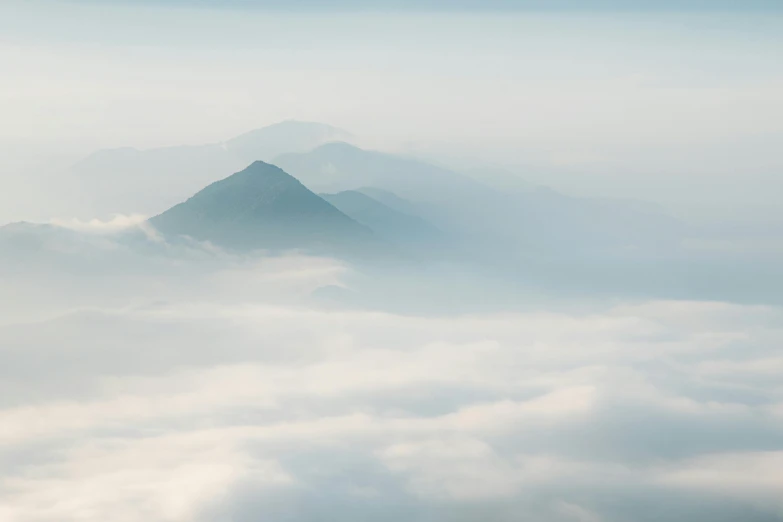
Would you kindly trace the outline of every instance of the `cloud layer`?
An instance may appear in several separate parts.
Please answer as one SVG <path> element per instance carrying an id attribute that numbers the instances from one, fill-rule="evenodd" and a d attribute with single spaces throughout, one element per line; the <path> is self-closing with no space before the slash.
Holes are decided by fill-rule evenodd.
<path id="1" fill-rule="evenodd" d="M 142 304 L 66 309 L 35 319 L 3 322 L 0 337 L 0 519 L 11 522 L 54 520 L 102 521 L 419 520 L 643 521 L 650 520 L 777 520 L 782 516 L 783 402 L 777 350 L 783 340 L 783 310 L 707 302 L 650 302 L 621 304 L 579 312 L 551 310 L 458 316 L 415 316 L 335 308 L 281 299 L 341 280 L 346 268 L 326 260 L 282 258 L 215 273 L 196 281 L 189 294 L 166 280 L 125 292 Z"/>

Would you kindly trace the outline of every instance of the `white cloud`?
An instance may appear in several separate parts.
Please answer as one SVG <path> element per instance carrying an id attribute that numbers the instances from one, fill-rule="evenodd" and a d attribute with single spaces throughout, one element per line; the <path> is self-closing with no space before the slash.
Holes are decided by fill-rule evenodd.
<path id="1" fill-rule="evenodd" d="M 51 224 L 65 228 L 82 232 L 99 233 L 114 233 L 123 230 L 134 228 L 143 228 L 146 230 L 154 230 L 146 224 L 147 216 L 141 215 L 124 215 L 118 214 L 107 220 L 93 219 L 88 221 L 80 220 L 76 218 L 66 219 L 52 219 Z"/>
<path id="2" fill-rule="evenodd" d="M 122 522 L 145 520 L 186 522 L 194 519 L 202 509 L 225 496 L 239 480 L 252 480 L 256 486 L 274 488 L 293 485 L 293 479 L 274 462 L 248 458 L 236 444 L 205 433 L 133 439 L 107 438 L 78 443 L 66 451 L 61 462 L 29 467 L 24 476 L 5 478 L 0 485 L 7 493 L 0 511 L 2 519 L 11 522 L 34 520 L 115 520 Z"/>
<path id="3" fill-rule="evenodd" d="M 778 453 L 770 450 L 783 436 L 781 379 L 770 372 L 760 384 L 725 364 L 747 365 L 755 376 L 759 360 L 769 360 L 782 339 L 779 309 L 701 302 L 645 302 L 583 312 L 546 311 L 450 316 L 408 316 L 354 309 L 316 307 L 304 297 L 322 284 L 348 284 L 350 269 L 327 259 L 281 258 L 218 265 L 183 288 L 164 277 L 127 289 L 136 306 L 100 306 L 32 323 L 10 323 L 0 328 L 0 518 L 14 522 L 48 520 L 131 521 L 250 520 L 284 515 L 297 522 L 315 519 L 297 508 L 307 504 L 333 516 L 348 513 L 374 518 L 392 505 L 414 518 L 423 512 L 445 521 L 464 508 L 477 518 L 506 520 L 521 509 L 544 522 L 642 520 L 605 498 L 653 499 L 655 495 L 706 495 L 768 511 L 776 508 Z M 755 477 L 741 487 L 744 473 Z"/>
<path id="4" fill-rule="evenodd" d="M 664 484 L 690 489 L 703 491 L 762 504 L 772 508 L 779 516 L 783 516 L 783 455 L 783 451 L 770 451 L 758 452 L 750 452 L 712 454 L 689 459 L 662 473 L 660 479 Z"/>

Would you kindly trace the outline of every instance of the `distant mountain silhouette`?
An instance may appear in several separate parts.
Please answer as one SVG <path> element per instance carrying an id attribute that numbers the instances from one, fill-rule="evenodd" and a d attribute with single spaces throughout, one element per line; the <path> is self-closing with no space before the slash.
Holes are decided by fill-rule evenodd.
<path id="1" fill-rule="evenodd" d="M 187 236 L 237 250 L 268 249 L 303 249 L 313 251 L 328 251 L 360 248 L 373 242 L 373 234 L 369 229 L 361 225 L 309 190 L 296 179 L 276 166 L 257 161 L 245 169 L 229 177 L 211 184 L 186 201 L 148 220 L 158 231 L 171 236 Z"/>
<path id="2" fill-rule="evenodd" d="M 413 158 L 374 151 L 363 150 L 346 143 L 328 143 L 309 152 L 286 154 L 273 160 L 313 190 L 324 192 L 358 190 L 373 197 L 376 190 L 377 198 L 392 208 L 401 203 L 389 197 L 388 192 L 401 196 L 417 209 L 416 214 L 455 238 L 460 237 L 468 249 L 499 259 L 511 259 L 532 254 L 561 255 L 587 251 L 608 253 L 651 252 L 675 248 L 683 233 L 683 224 L 661 212 L 618 201 L 570 197 L 545 187 L 527 186 L 519 179 L 515 190 L 501 190 L 465 174 Z"/>
<path id="3" fill-rule="evenodd" d="M 343 141 L 352 137 L 349 132 L 321 123 L 289 120 L 248 132 L 225 142 L 225 149 L 248 163 L 256 160 L 269 161 L 281 154 L 297 152 L 305 152 L 326 143 L 334 141 Z"/>
<path id="4" fill-rule="evenodd" d="M 42 275 L 57 272 L 82 273 L 97 276 L 112 270 L 121 270 L 125 276 L 140 268 L 136 254 L 147 254 L 162 250 L 163 246 L 149 240 L 141 230 L 131 229 L 106 235 L 98 233 L 82 232 L 56 225 L 18 222 L 0 227 L 0 268 L 23 272 L 39 270 Z"/>
<path id="5" fill-rule="evenodd" d="M 0 227 L 0 245 L 7 254 L 13 253 L 39 251 L 50 249 L 67 250 L 75 239 L 80 238 L 78 233 L 48 224 L 41 224 L 26 222 L 16 222 Z"/>
<path id="6" fill-rule="evenodd" d="M 393 192 L 375 187 L 359 187 L 356 191 L 366 195 L 379 202 L 401 213 L 413 216 L 420 217 L 423 210 L 414 203 L 406 199 L 402 198 Z"/>
<path id="7" fill-rule="evenodd" d="M 249 132 L 223 142 L 203 145 L 166 147 L 143 150 L 124 148 L 100 150 L 72 166 L 67 176 L 63 177 L 62 193 L 73 199 L 73 211 L 66 213 L 85 219 L 110 216 L 119 213 L 157 214 L 210 183 L 219 180 L 228 172 L 234 172 L 257 160 L 267 161 L 280 154 L 307 151 L 329 141 L 349 139 L 350 133 L 321 123 L 287 121 Z"/>
<path id="8" fill-rule="evenodd" d="M 360 191 L 344 191 L 333 194 L 321 194 L 319 195 L 349 217 L 373 230 L 377 235 L 400 245 L 434 246 L 442 240 L 443 234 L 435 227 L 420 217 L 408 214 L 391 207 Z M 386 192 L 390 197 L 395 198 L 400 202 L 406 202 L 402 198 L 398 198 L 393 193 Z"/>
<path id="9" fill-rule="evenodd" d="M 272 162 L 298 178 L 313 191 L 330 193 L 367 187 L 386 190 L 412 201 L 438 201 L 451 199 L 453 194 L 479 194 L 493 191 L 488 187 L 465 175 L 415 159 L 381 152 L 362 149 L 347 143 L 339 142 L 325 144 L 305 153 L 288 153 L 275 158 Z"/>

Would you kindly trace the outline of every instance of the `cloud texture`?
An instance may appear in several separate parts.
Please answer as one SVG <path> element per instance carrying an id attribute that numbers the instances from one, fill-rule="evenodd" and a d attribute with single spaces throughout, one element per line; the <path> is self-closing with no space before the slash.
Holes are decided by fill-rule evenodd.
<path id="1" fill-rule="evenodd" d="M 780 374 L 783 310 L 709 302 L 636 302 L 578 311 L 549 310 L 460 316 L 418 316 L 318 306 L 305 298 L 314 287 L 339 283 L 348 269 L 327 259 L 281 258 L 208 273 L 187 291 L 163 277 L 126 291 L 127 304 L 117 306 L 94 297 L 93 305 L 2 322 L 0 342 L 0 519 L 11 522 L 56 520 L 154 522 L 284 520 L 529 520 L 534 521 L 779 520 L 783 513 L 783 403 Z"/>

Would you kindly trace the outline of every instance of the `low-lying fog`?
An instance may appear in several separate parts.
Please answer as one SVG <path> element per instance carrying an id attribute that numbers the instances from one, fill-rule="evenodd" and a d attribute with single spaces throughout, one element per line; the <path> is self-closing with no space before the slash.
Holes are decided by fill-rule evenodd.
<path id="1" fill-rule="evenodd" d="M 773 521 L 782 514 L 780 470 L 783 465 L 782 308 L 714 301 L 574 296 L 507 290 L 469 273 L 383 274 L 344 261 L 296 254 L 236 255 L 198 244 L 167 245 L 153 230 L 129 220 L 80 227 L 81 240 L 91 242 L 76 251 L 63 247 L 38 265 L 20 260 L 5 264 L 0 285 L 0 520 L 15 522 L 62 520 L 97 521 L 417 520 L 646 521 Z M 129 249 L 128 234 L 148 249 Z"/>
<path id="2" fill-rule="evenodd" d="M 783 508 L 783 1 L 761 0 L 0 0 L 0 522 L 781 522 Z"/>

